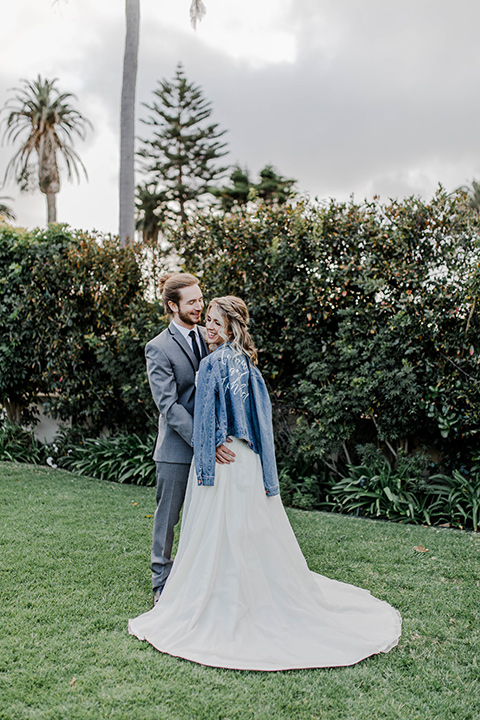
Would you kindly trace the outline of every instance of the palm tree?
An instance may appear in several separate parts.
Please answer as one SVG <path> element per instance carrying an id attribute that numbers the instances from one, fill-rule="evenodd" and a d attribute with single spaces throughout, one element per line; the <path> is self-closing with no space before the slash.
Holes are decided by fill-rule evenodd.
<path id="1" fill-rule="evenodd" d="M 122 245 L 133 242 L 135 227 L 135 189 L 134 164 L 135 112 L 136 79 L 137 73 L 139 37 L 140 7 L 140 0 L 126 0 L 125 4 L 126 20 L 126 28 L 121 105 L 120 152 L 119 201 L 119 232 Z"/>
<path id="2" fill-rule="evenodd" d="M 9 200 L 12 198 L 0 197 L 0 220 L 10 220 L 14 221 L 16 218 L 15 214 L 7 205 L 2 202 L 4 200 Z"/>
<path id="3" fill-rule="evenodd" d="M 135 104 L 139 38 L 140 10 L 140 0 L 125 0 L 126 26 L 121 107 L 119 206 L 119 228 L 120 240 L 123 245 L 133 242 L 135 226 L 135 193 L 134 160 L 135 116 Z M 197 21 L 202 19 L 206 11 L 202 0 L 192 0 L 190 8 L 190 18 L 195 30 Z"/>
<path id="4" fill-rule="evenodd" d="M 190 17 L 193 28 L 196 29 L 197 21 L 200 21 L 204 16 L 206 12 L 205 6 L 202 0 L 192 0 L 190 8 Z"/>
<path id="5" fill-rule="evenodd" d="M 68 179 L 72 180 L 74 176 L 80 181 L 79 165 L 87 176 L 86 170 L 80 158 L 73 148 L 73 135 L 78 135 L 81 139 L 85 138 L 87 126 L 92 124 L 70 104 L 70 99 L 76 97 L 70 93 L 60 93 L 56 87 L 57 79 L 44 81 L 40 75 L 35 81 L 22 80 L 24 88 L 12 88 L 18 94 L 7 102 L 2 111 L 6 113 L 4 139 L 15 144 L 20 139 L 21 146 L 9 163 L 4 178 L 12 175 L 24 190 L 33 172 L 32 161 L 32 154 L 36 153 L 38 161 L 38 186 L 47 198 L 47 223 L 56 222 L 56 196 L 60 188 L 60 178 L 57 160 L 57 152 L 63 157 L 66 165 Z"/>
<path id="6" fill-rule="evenodd" d="M 471 209 L 476 211 L 480 211 L 480 182 L 473 179 L 470 185 L 463 185 L 458 188 L 453 192 L 465 194 L 467 198 L 468 205 Z"/>
<path id="7" fill-rule="evenodd" d="M 137 187 L 137 201 L 136 205 L 137 215 L 136 229 L 142 233 L 143 240 L 146 245 L 156 246 L 158 243 L 159 232 L 165 223 L 167 211 L 168 193 L 163 190 L 158 190 L 154 182 Z"/>

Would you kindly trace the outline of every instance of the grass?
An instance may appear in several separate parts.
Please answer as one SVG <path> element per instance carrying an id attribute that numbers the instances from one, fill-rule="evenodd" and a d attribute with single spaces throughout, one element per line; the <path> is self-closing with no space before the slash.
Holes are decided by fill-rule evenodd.
<path id="1" fill-rule="evenodd" d="M 365 587 L 400 609 L 404 622 L 401 644 L 387 655 L 374 656 L 350 668 L 260 673 L 209 668 L 161 654 L 127 633 L 127 619 L 149 608 L 151 596 L 148 562 L 155 489 L 109 483 L 34 466 L 0 463 L 0 720 L 191 720 L 364 720 L 416 718 L 423 720 L 476 720 L 480 712 L 480 537 L 473 533 L 394 524 L 292 509 L 287 512 L 312 571 Z M 429 552 L 414 550 L 422 544 Z"/>

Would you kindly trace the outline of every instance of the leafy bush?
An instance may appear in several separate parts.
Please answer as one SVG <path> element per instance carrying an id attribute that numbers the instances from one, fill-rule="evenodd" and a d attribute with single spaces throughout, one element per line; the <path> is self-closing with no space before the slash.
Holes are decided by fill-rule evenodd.
<path id="1" fill-rule="evenodd" d="M 59 225 L 52 225 L 46 230 L 25 231 L 6 226 L 0 226 L 0 401 L 6 408 L 10 419 L 17 423 L 33 420 L 39 395 L 46 397 L 45 410 L 62 419 L 71 418 L 74 427 L 89 427 L 91 433 L 99 433 L 105 426 L 112 430 L 146 432 L 154 430 L 156 415 L 146 376 L 143 349 L 148 339 L 158 332 L 158 308 L 146 300 L 141 267 L 134 249 L 121 247 L 116 239 L 88 235 Z"/>
<path id="2" fill-rule="evenodd" d="M 398 453 L 399 448 L 428 446 L 441 455 L 444 471 L 452 472 L 458 457 L 469 457 L 478 444 L 480 429 L 480 304 L 480 216 L 469 208 L 462 196 L 448 195 L 440 189 L 429 203 L 414 197 L 386 204 L 329 202 L 317 205 L 302 202 L 278 208 L 258 207 L 252 213 L 207 214 L 192 221 L 192 245 L 184 251 L 188 269 L 200 275 L 208 295 L 236 294 L 247 300 L 252 318 L 252 332 L 260 352 L 260 366 L 270 386 L 274 400 L 283 410 L 282 424 L 290 427 L 290 441 L 281 443 L 279 458 L 296 456 L 298 462 L 331 464 L 331 458 L 338 455 L 343 463 L 360 464 L 354 448 L 370 442 Z"/>
<path id="3" fill-rule="evenodd" d="M 66 455 L 61 455 L 58 460 L 59 466 L 76 473 L 114 482 L 151 486 L 156 484 L 155 464 L 152 458 L 152 452 L 155 436 L 151 435 L 147 439 L 143 439 L 136 435 L 118 435 L 120 436 L 97 439 L 87 439 L 80 445 L 70 447 Z"/>
<path id="4" fill-rule="evenodd" d="M 332 483 L 328 472 L 324 469 L 319 472 L 314 472 L 312 468 L 298 466 L 296 467 L 284 465 L 279 471 L 279 481 L 282 500 L 285 505 L 307 510 L 322 509 L 326 509 L 325 498 L 327 496 Z"/>
<path id="5" fill-rule="evenodd" d="M 354 512 L 358 515 L 414 523 L 438 524 L 450 520 L 449 512 L 444 502 L 442 489 L 430 484 L 408 472 L 395 471 L 387 462 L 381 467 L 357 466 L 348 466 L 348 475 L 332 485 L 325 504 L 326 508 L 336 511 L 349 513 Z"/>
<path id="6" fill-rule="evenodd" d="M 480 524 L 480 468 L 475 464 L 471 471 L 464 474 L 455 469 L 451 475 L 431 472 L 434 465 L 424 454 L 418 453 L 410 457 L 400 452 L 394 462 L 389 462 L 383 453 L 373 445 L 368 444 L 357 448 L 357 453 L 362 460 L 362 465 L 345 464 L 342 477 L 337 467 L 336 473 L 324 471 L 316 474 L 309 474 L 310 469 L 305 464 L 296 468 L 292 465 L 283 467 L 280 472 L 280 484 L 283 503 L 304 509 L 318 509 L 407 523 L 434 525 L 447 525 L 476 531 Z"/>
<path id="7" fill-rule="evenodd" d="M 454 525 L 475 531 L 479 529 L 480 521 L 480 471 L 472 472 L 468 477 L 455 469 L 450 477 L 439 473 L 431 478 L 441 490 L 442 498 L 442 502 L 447 510 L 447 512 L 450 522 Z"/>
<path id="8" fill-rule="evenodd" d="M 429 203 L 415 197 L 393 202 L 296 204 L 202 215 L 191 220 L 188 248 L 177 242 L 188 269 L 201 276 L 207 300 L 214 295 L 235 294 L 247 299 L 262 369 L 273 400 L 279 464 L 286 501 L 305 507 L 333 507 L 411 522 L 452 522 L 476 527 L 476 454 L 480 432 L 480 217 L 460 195 L 448 195 L 440 189 Z M 48 395 L 48 408 L 61 418 L 72 417 L 74 426 L 97 436 L 105 426 L 116 433 L 145 435 L 154 429 L 157 413 L 150 395 L 144 365 L 143 346 L 158 330 L 158 307 L 147 301 L 141 264 L 135 251 L 107 238 L 92 237 L 57 226 L 32 232 L 0 227 L 0 400 L 13 419 L 30 418 L 38 394 Z M 439 459 L 435 480 L 413 465 L 407 451 L 425 447 Z M 370 444 L 381 449 L 389 464 L 364 459 L 359 448 Z M 124 477 L 104 450 L 101 473 Z M 371 495 L 361 498 L 365 486 Z"/>
<path id="9" fill-rule="evenodd" d="M 46 448 L 42 443 L 35 439 L 33 431 L 29 431 L 11 423 L 5 422 L 0 429 L 0 461 L 19 462 L 37 464 L 41 464 L 45 462 L 48 455 Z"/>
<path id="10" fill-rule="evenodd" d="M 64 430 L 58 435 L 53 443 L 45 444 L 35 439 L 34 433 L 5 421 L 0 427 L 0 460 L 5 461 L 47 465 L 54 468 L 59 467 L 76 473 L 114 482 L 150 486 L 156 484 L 155 464 L 151 457 L 156 436 L 152 435 L 142 438 L 137 435 L 121 435 L 98 439 L 85 437 L 84 432 L 74 428 Z"/>

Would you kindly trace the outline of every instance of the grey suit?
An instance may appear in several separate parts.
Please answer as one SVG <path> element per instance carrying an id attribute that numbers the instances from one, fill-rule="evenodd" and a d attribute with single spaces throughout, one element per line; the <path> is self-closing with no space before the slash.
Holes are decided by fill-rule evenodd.
<path id="1" fill-rule="evenodd" d="M 193 416 L 195 393 L 195 375 L 198 368 L 198 363 L 188 342 L 172 322 L 169 327 L 149 342 L 145 349 L 148 377 L 153 397 L 159 411 L 159 427 L 153 455 L 157 470 L 157 507 L 154 520 L 151 564 L 153 590 L 164 585 L 172 565 L 171 553 L 174 535 L 174 527 L 178 521 L 181 507 L 183 503 L 192 455 Z M 204 328 L 199 328 L 201 355 L 207 356 L 207 348 L 204 337 Z"/>

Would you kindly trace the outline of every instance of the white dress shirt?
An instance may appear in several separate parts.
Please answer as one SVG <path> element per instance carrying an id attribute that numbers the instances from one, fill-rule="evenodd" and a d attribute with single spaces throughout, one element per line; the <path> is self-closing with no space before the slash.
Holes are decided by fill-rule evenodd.
<path id="1" fill-rule="evenodd" d="M 198 346 L 201 356 L 202 356 L 202 346 L 199 333 L 197 326 L 194 326 L 193 328 L 189 329 L 185 327 L 181 326 L 174 321 L 173 323 L 177 329 L 181 332 L 189 344 L 190 348 L 193 353 L 193 348 L 192 339 L 189 334 L 191 331 L 193 329 L 196 335 L 197 342 Z"/>

